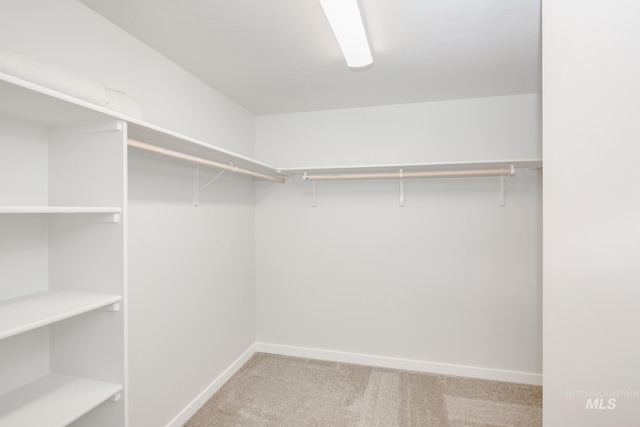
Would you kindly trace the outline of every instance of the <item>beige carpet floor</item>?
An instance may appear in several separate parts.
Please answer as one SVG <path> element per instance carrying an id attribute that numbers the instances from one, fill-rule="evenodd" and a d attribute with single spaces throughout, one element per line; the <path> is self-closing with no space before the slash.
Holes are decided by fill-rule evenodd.
<path id="1" fill-rule="evenodd" d="M 241 426 L 357 426 L 368 427 L 381 426 L 486 427 L 490 426 L 533 427 L 542 425 L 542 388 L 538 386 L 422 373 L 257 353 L 186 423 L 184 427 Z"/>

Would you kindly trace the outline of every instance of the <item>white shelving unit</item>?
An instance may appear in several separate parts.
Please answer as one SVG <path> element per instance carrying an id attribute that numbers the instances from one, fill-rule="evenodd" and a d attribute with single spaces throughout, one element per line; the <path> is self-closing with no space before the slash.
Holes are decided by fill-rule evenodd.
<path id="1" fill-rule="evenodd" d="M 0 427 L 31 426 L 61 426 L 126 427 L 126 233 L 126 185 L 127 123 L 115 116 L 86 104 L 12 78 L 0 79 L 0 254 L 0 378 Z"/>

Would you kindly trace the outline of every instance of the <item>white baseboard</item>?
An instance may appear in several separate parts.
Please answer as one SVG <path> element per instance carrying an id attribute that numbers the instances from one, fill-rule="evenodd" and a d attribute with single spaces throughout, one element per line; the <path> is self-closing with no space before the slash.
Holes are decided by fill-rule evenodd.
<path id="1" fill-rule="evenodd" d="M 253 344 L 235 361 L 220 375 L 182 411 L 166 426 L 169 427 L 180 427 L 194 415 L 214 393 L 218 391 L 256 352 L 256 344 Z"/>
<path id="2" fill-rule="evenodd" d="M 542 375 L 540 374 L 459 365 L 422 361 L 335 351 L 275 344 L 256 342 L 254 351 L 259 352 L 339 362 L 405 370 L 485 379 L 536 385 L 542 385 Z"/>

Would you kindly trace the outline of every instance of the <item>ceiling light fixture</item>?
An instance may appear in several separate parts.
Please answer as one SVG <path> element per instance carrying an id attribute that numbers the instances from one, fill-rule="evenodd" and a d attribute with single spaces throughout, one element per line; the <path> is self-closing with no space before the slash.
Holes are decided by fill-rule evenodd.
<path id="1" fill-rule="evenodd" d="M 367 69 L 373 64 L 373 60 L 368 43 L 357 0 L 319 0 L 325 14 L 336 37 L 349 68 L 357 70 Z"/>

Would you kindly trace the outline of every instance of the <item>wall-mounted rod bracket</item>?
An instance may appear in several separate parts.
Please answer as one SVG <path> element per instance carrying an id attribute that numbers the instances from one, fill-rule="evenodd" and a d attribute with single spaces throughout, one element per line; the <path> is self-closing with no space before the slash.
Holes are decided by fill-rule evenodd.
<path id="1" fill-rule="evenodd" d="M 213 178 L 206 184 L 199 189 L 199 192 L 201 192 L 207 187 L 215 181 L 226 172 L 223 170 L 222 170 Z"/>
<path id="2" fill-rule="evenodd" d="M 193 192 L 194 206 L 199 206 L 200 193 L 207 187 L 215 181 L 221 176 L 225 173 L 225 170 L 220 171 L 217 175 L 204 185 L 205 186 L 200 187 L 200 180 L 199 167 L 195 166 L 194 169 L 194 177 Z"/>
<path id="3" fill-rule="evenodd" d="M 511 165 L 508 174 L 500 175 L 500 183 L 499 200 L 499 204 L 500 208 L 505 206 L 505 193 L 508 185 L 512 176 L 515 175 L 515 169 L 514 165 Z"/>
<path id="4" fill-rule="evenodd" d="M 311 206 L 316 208 L 317 204 L 317 194 L 316 181 L 314 180 L 310 180 L 308 177 L 307 172 L 304 172 L 302 178 L 304 180 L 308 182 L 310 181 L 311 182 L 312 190 L 312 202 Z"/>

